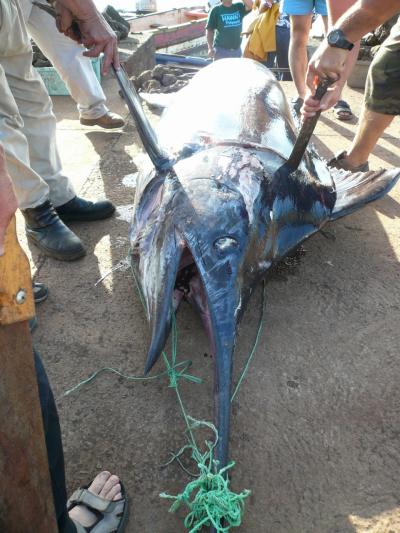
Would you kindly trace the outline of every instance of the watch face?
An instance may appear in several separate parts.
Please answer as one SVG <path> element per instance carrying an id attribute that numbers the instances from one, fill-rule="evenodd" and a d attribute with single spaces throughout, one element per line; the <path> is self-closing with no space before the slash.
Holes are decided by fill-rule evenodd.
<path id="1" fill-rule="evenodd" d="M 341 48 L 349 51 L 354 47 L 353 43 L 351 43 L 347 41 L 342 30 L 338 29 L 334 29 L 328 34 L 327 39 L 329 45 L 335 47 Z"/>
<path id="2" fill-rule="evenodd" d="M 341 36 L 339 31 L 337 30 L 333 30 L 329 36 L 329 40 L 332 44 L 336 44 L 340 39 Z"/>

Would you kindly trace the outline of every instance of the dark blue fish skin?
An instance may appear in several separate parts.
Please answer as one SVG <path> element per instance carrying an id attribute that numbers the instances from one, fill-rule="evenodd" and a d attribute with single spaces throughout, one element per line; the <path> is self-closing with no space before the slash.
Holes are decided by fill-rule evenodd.
<path id="1" fill-rule="evenodd" d="M 172 301 L 176 308 L 183 297 L 196 304 L 210 333 L 216 362 L 215 393 L 216 423 L 219 433 L 217 455 L 221 468 L 227 464 L 228 456 L 232 364 L 237 325 L 253 290 L 273 264 L 281 259 L 330 220 L 338 218 L 385 194 L 399 177 L 399 169 L 363 174 L 333 174 L 312 148 L 307 151 L 298 170 L 283 180 L 273 174 L 287 160 L 296 137 L 295 129 L 286 100 L 276 80 L 267 69 L 250 60 L 222 60 L 203 70 L 161 120 L 159 131 L 164 146 L 176 160 L 174 168 L 164 172 L 152 170 L 141 175 L 137 186 L 135 212 L 130 234 L 132 265 L 145 302 L 152 338 L 146 365 L 146 373 L 150 370 L 160 355 L 170 332 Z M 186 290 L 180 291 L 180 276 L 188 264 L 194 266 L 195 273 L 186 282 Z M 192 120 L 189 103 L 200 93 L 205 100 L 203 107 L 198 103 Z"/>

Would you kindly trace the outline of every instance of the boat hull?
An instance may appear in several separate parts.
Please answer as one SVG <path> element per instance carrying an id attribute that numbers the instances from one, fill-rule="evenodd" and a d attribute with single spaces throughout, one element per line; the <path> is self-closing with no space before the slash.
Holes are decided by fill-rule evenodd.
<path id="1" fill-rule="evenodd" d="M 131 31 L 133 33 L 148 33 L 153 35 L 156 49 L 165 48 L 198 39 L 205 36 L 205 28 L 208 14 L 204 13 L 204 18 L 191 19 L 192 10 L 183 9 L 174 9 L 162 12 L 153 13 L 139 17 L 134 18 L 129 20 Z"/>

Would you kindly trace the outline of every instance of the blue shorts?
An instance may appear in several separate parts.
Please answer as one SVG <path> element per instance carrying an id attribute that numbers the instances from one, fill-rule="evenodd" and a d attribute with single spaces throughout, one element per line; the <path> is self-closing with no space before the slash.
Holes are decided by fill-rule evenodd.
<path id="1" fill-rule="evenodd" d="M 307 15 L 313 13 L 313 10 L 317 14 L 324 16 L 328 15 L 326 3 L 326 0 L 283 0 L 281 8 L 281 11 L 286 13 L 289 15 Z"/>

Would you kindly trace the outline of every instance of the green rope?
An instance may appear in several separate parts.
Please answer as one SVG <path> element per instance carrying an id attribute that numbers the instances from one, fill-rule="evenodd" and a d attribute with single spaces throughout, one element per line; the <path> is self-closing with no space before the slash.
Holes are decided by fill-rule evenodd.
<path id="1" fill-rule="evenodd" d="M 258 346 L 264 324 L 265 303 L 265 299 L 266 285 L 263 279 L 263 286 L 261 302 L 261 310 L 259 324 L 257 331 L 256 337 L 251 351 L 243 368 L 237 384 L 231 398 L 231 402 L 233 402 L 247 373 L 249 366 Z"/>
<path id="2" fill-rule="evenodd" d="M 96 371 L 88 377 L 63 393 L 58 400 L 60 400 L 74 392 L 83 386 L 91 382 L 100 374 L 104 372 L 108 372 L 113 373 L 129 381 L 153 381 L 167 375 L 169 376 L 172 371 L 176 373 L 176 379 L 182 378 L 189 382 L 200 384 L 204 381 L 202 379 L 187 373 L 187 370 L 192 366 L 192 361 L 188 360 L 176 364 L 174 367 L 152 376 L 136 376 L 122 373 L 121 371 L 111 367 L 104 367 Z M 175 369 L 181 368 L 178 373 Z"/>
<path id="3" fill-rule="evenodd" d="M 198 464 L 200 475 L 197 479 L 187 484 L 186 488 L 181 494 L 174 496 L 164 493 L 160 494 L 160 497 L 175 500 L 170 508 L 170 512 L 175 513 L 183 504 L 190 510 L 184 521 L 185 527 L 192 533 L 199 531 L 204 527 L 213 526 L 218 533 L 224 533 L 229 532 L 231 528 L 240 526 L 244 509 L 244 501 L 249 495 L 251 491 L 245 490 L 238 494 L 231 491 L 229 487 L 229 477 L 223 475 L 227 470 L 233 467 L 235 463 L 231 462 L 230 464 L 216 473 L 212 472 L 211 467 L 203 463 Z"/>
<path id="4" fill-rule="evenodd" d="M 235 493 L 230 490 L 230 479 L 225 473 L 235 465 L 234 461 L 223 469 L 218 469 L 218 462 L 214 460 L 214 450 L 218 441 L 218 432 L 214 425 L 208 422 L 195 420 L 187 414 L 179 390 L 179 383 L 175 374 L 177 350 L 177 333 L 175 316 L 172 312 L 172 347 L 171 362 L 164 352 L 163 356 L 170 378 L 170 387 L 174 388 L 176 393 L 181 412 L 185 421 L 189 443 L 173 456 L 169 464 L 175 460 L 183 467 L 179 457 L 186 451 L 190 449 L 192 458 L 197 465 L 199 472 L 195 480 L 188 483 L 182 493 L 175 495 L 170 495 L 162 492 L 159 497 L 175 500 L 170 508 L 170 512 L 174 513 L 183 505 L 187 507 L 189 511 L 183 522 L 190 533 L 194 533 L 207 526 L 213 526 L 217 533 L 225 533 L 234 527 L 241 525 L 244 508 L 244 501 L 250 493 L 247 489 L 239 493 Z M 206 442 L 207 451 L 202 455 L 197 445 L 194 434 L 194 430 L 205 426 L 214 433 L 214 442 Z"/>

